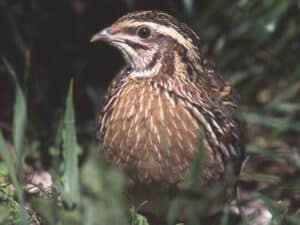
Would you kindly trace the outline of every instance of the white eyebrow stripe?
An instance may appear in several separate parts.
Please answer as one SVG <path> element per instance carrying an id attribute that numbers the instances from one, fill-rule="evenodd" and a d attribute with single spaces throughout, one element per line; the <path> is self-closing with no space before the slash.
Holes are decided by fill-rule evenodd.
<path id="1" fill-rule="evenodd" d="M 182 45 L 186 48 L 189 49 L 192 44 L 192 40 L 191 39 L 183 38 L 183 37 L 178 31 L 171 27 L 166 26 L 164 25 L 151 22 L 141 22 L 135 21 L 128 23 L 130 22 L 126 21 L 119 23 L 119 26 L 128 26 L 129 23 L 131 25 L 129 26 L 137 26 L 135 27 L 142 26 L 148 26 L 150 27 L 157 32 L 166 36 L 169 36 L 176 40 Z"/>

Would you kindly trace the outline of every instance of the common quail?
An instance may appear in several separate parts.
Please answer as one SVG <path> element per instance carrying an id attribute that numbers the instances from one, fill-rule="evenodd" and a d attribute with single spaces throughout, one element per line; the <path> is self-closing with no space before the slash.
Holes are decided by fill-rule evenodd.
<path id="1" fill-rule="evenodd" d="M 185 24 L 178 21 L 173 17 L 165 13 L 157 11 L 140 11 L 130 13 L 122 17 L 109 27 L 104 29 L 92 37 L 91 42 L 101 41 L 105 42 L 121 51 L 126 63 L 124 67 L 116 76 L 111 83 L 102 108 L 97 118 L 98 127 L 97 132 L 97 139 L 102 146 L 105 158 L 110 162 L 118 167 L 136 182 L 148 184 L 161 182 L 176 185 L 184 179 L 192 163 L 199 152 L 203 153 L 201 181 L 204 185 L 212 185 L 223 180 L 226 176 L 233 177 L 238 175 L 244 153 L 243 132 L 243 127 L 237 116 L 238 108 L 238 97 L 234 89 L 217 73 L 215 69 L 201 54 L 199 39 L 195 32 Z"/>

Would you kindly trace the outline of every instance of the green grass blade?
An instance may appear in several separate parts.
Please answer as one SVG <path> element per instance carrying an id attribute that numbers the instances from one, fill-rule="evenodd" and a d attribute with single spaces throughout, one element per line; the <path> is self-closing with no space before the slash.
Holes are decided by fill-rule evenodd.
<path id="1" fill-rule="evenodd" d="M 79 204 L 79 192 L 78 169 L 78 163 L 77 152 L 78 154 L 77 148 L 78 149 L 75 124 L 75 119 L 73 103 L 73 81 L 71 81 L 69 90 L 66 102 L 66 107 L 64 123 L 64 127 L 63 138 L 64 144 L 63 151 L 65 167 L 64 176 L 64 180 L 63 195 L 68 207 L 70 208 L 75 207 Z"/>
<path id="2" fill-rule="evenodd" d="M 14 116 L 13 119 L 13 139 L 15 152 L 19 162 L 22 162 L 23 152 L 24 147 L 23 149 L 24 140 L 26 125 L 27 112 L 26 99 L 24 94 L 21 88 L 17 78 L 16 73 L 11 65 L 7 60 L 7 59 L 3 57 L 2 59 L 9 73 L 13 79 L 16 87 L 15 96 Z"/>
<path id="3" fill-rule="evenodd" d="M 20 161 L 21 162 L 23 155 L 23 151 L 24 137 L 25 135 L 27 111 L 26 106 L 26 100 L 22 90 L 21 89 L 18 83 L 16 83 L 16 97 L 14 109 L 13 127 L 14 129 L 13 136 L 15 149 L 17 157 Z"/>
<path id="4" fill-rule="evenodd" d="M 12 151 L 10 152 L 6 147 L 2 133 L 0 133 L 0 152 L 3 158 L 7 165 L 12 182 L 16 190 L 16 194 L 20 204 L 20 214 L 18 224 L 30 224 L 30 218 L 25 209 L 25 202 L 22 187 L 18 178 L 19 177 L 23 178 L 23 154 L 24 146 L 23 148 L 26 127 L 27 109 L 26 102 L 26 98 L 18 81 L 16 73 L 12 66 L 5 57 L 2 57 L 2 60 L 8 72 L 13 79 L 16 87 L 15 92 L 15 101 L 13 121 L 13 136 L 14 152 Z M 17 167 L 16 169 L 13 163 L 17 160 Z"/>

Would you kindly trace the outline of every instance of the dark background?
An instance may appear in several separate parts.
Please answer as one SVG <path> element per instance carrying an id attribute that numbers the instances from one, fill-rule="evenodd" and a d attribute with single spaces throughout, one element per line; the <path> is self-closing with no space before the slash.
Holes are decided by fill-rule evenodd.
<path id="1" fill-rule="evenodd" d="M 50 143 L 57 126 L 56 122 L 65 100 L 66 92 L 71 78 L 74 77 L 75 87 L 75 99 L 76 113 L 79 130 L 82 125 L 92 131 L 95 125 L 89 126 L 88 122 L 92 123 L 94 119 L 96 110 L 111 79 L 121 67 L 123 63 L 121 56 L 116 50 L 108 46 L 90 44 L 89 40 L 94 33 L 111 24 L 121 16 L 130 11 L 145 9 L 156 9 L 163 10 L 187 21 L 189 16 L 183 11 L 183 4 L 179 1 L 124 1 L 120 0 L 110 1 L 78 0 L 60 1 L 36 1 L 1 1 L 0 16 L 1 33 L 0 40 L 0 48 L 1 56 L 5 56 L 13 66 L 26 93 L 28 101 L 30 135 L 43 139 L 43 143 Z M 1 66 L 1 80 L 0 85 L 1 89 L 1 104 L 0 121 L 6 125 L 11 120 L 13 107 L 13 83 L 5 73 L 5 69 Z M 198 8 L 203 8 L 203 3 Z"/>
<path id="2" fill-rule="evenodd" d="M 299 177 L 300 119 L 300 2 L 296 0 L 223 0 L 204 0 L 200 1 L 184 0 L 150 0 L 146 1 L 128 0 L 0 0 L 0 56 L 8 60 L 16 72 L 27 99 L 28 111 L 27 143 L 38 142 L 42 163 L 46 167 L 51 167 L 52 163 L 49 151 L 49 146 L 59 146 L 56 135 L 63 117 L 66 97 L 70 79 L 74 78 L 74 93 L 77 133 L 83 151 L 81 163 L 90 152 L 89 143 L 95 143 L 96 112 L 100 105 L 109 82 L 122 66 L 123 61 L 119 52 L 104 44 L 92 44 L 88 41 L 94 33 L 111 24 L 121 16 L 133 10 L 151 9 L 162 10 L 171 14 L 193 28 L 200 37 L 202 54 L 215 63 L 219 72 L 235 86 L 241 97 L 241 106 L 247 125 L 247 152 L 251 156 L 245 171 L 249 173 L 263 173 L 279 176 L 284 182 L 271 187 L 269 194 L 272 199 L 293 199 L 291 212 L 299 207 L 299 192 L 283 189 L 287 181 L 299 181 Z M 0 65 L 0 128 L 3 132 L 7 141 L 11 143 L 14 96 L 14 84 L 1 60 Z M 250 190 L 261 188 L 256 182 L 245 186 Z M 272 155 L 279 152 L 284 155 Z"/>
<path id="3" fill-rule="evenodd" d="M 92 45 L 88 42 L 92 35 L 101 29 L 112 24 L 115 20 L 129 11 L 145 9 L 153 9 L 162 10 L 171 14 L 190 25 L 200 35 L 202 52 L 215 64 L 220 72 L 226 77 L 232 78 L 241 95 L 243 105 L 250 106 L 264 106 L 257 97 L 261 91 L 271 98 L 280 91 L 277 86 L 281 85 L 285 87 L 294 82 L 299 80 L 299 24 L 299 1 L 293 1 L 214 1 L 194 1 L 192 8 L 188 7 L 187 1 L 155 0 L 151 1 L 117 0 L 112 1 L 78 0 L 48 1 L 44 0 L 10 1 L 0 0 L 0 11 L 0 54 L 8 59 L 15 69 L 27 96 L 31 131 L 29 134 L 41 137 L 51 142 L 50 132 L 55 128 L 55 122 L 65 100 L 66 92 L 70 79 L 74 76 L 76 113 L 79 128 L 91 128 L 87 123 L 93 120 L 96 110 L 111 79 L 121 67 L 123 62 L 119 53 L 114 49 L 103 44 Z M 13 91 L 13 84 L 7 75 L 4 67 L 0 64 L 1 80 L 1 102 L 0 121 L 9 123 L 12 113 Z"/>

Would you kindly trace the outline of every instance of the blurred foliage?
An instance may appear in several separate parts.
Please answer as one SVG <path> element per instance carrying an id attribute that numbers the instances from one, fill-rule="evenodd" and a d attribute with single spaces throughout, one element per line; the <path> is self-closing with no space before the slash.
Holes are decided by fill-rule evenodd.
<path id="1" fill-rule="evenodd" d="M 64 122 L 63 140 L 64 172 L 64 187 L 62 191 L 63 195 L 68 207 L 71 208 L 78 206 L 79 202 L 79 197 L 80 193 L 79 189 L 78 172 L 78 148 L 76 132 L 75 121 L 74 109 L 73 102 L 73 79 L 70 85 L 68 94 L 66 102 L 66 106 Z"/>
<path id="2" fill-rule="evenodd" d="M 186 0 L 153 0 L 145 1 L 129 0 L 103 1 L 91 0 L 0 0 L 0 56 L 4 59 L 0 64 L 0 148 L 1 158 L 6 163 L 0 162 L 0 224 L 25 223 L 28 214 L 37 225 L 41 219 L 46 224 L 121 224 L 132 224 L 137 225 L 148 224 L 150 220 L 139 214 L 126 203 L 125 182 L 121 174 L 116 170 L 105 164 L 98 152 L 95 141 L 95 114 L 102 101 L 106 88 L 113 75 L 121 68 L 123 62 L 120 53 L 106 45 L 91 46 L 88 39 L 96 32 L 129 11 L 140 9 L 157 9 L 165 11 L 190 25 L 200 36 L 202 53 L 215 63 L 220 73 L 234 84 L 240 94 L 243 112 L 247 124 L 247 150 L 250 157 L 241 176 L 241 196 L 247 199 L 241 202 L 242 206 L 259 200 L 273 215 L 271 224 L 298 224 L 300 219 L 300 80 L 300 0 L 204 0 L 200 1 Z M 50 193 L 40 188 L 46 196 L 40 197 L 24 194 L 22 188 L 24 184 L 23 176 L 38 170 L 50 170 L 55 186 Z M 169 223 L 173 222 L 176 209 L 176 202 L 184 201 L 192 216 L 188 224 L 198 224 L 197 220 L 205 211 L 198 215 L 200 208 L 188 197 L 182 196 L 175 201 L 166 219 Z M 62 194 L 66 187 L 64 182 L 72 182 L 71 198 L 77 203 L 75 208 L 66 207 L 68 203 Z M 74 112 L 70 93 L 66 118 L 64 113 L 69 82 L 73 76 L 74 82 Z M 235 224 L 229 222 L 225 211 L 220 224 Z M 77 163 L 79 172 L 72 173 Z M 15 190 L 10 187 L 9 183 L 14 183 Z M 77 135 L 75 130 L 75 117 Z"/>
<path id="3" fill-rule="evenodd" d="M 19 224 L 30 224 L 31 221 L 25 209 L 25 203 L 23 190 L 22 185 L 23 169 L 23 159 L 24 155 L 23 152 L 24 148 L 23 147 L 25 138 L 24 133 L 26 127 L 25 123 L 27 110 L 26 109 L 26 100 L 23 92 L 17 79 L 16 74 L 9 62 L 3 57 L 3 61 L 9 72 L 14 81 L 16 87 L 15 90 L 15 102 L 13 122 L 13 137 L 14 151 L 10 151 L 10 150 L 6 145 L 2 132 L 0 130 L 0 152 L 8 170 L 9 175 L 15 188 L 16 195 L 20 204 L 17 208 L 11 211 L 17 211 L 16 216 L 15 222 Z M 13 200 L 8 198 L 8 202 L 11 202 Z"/>

